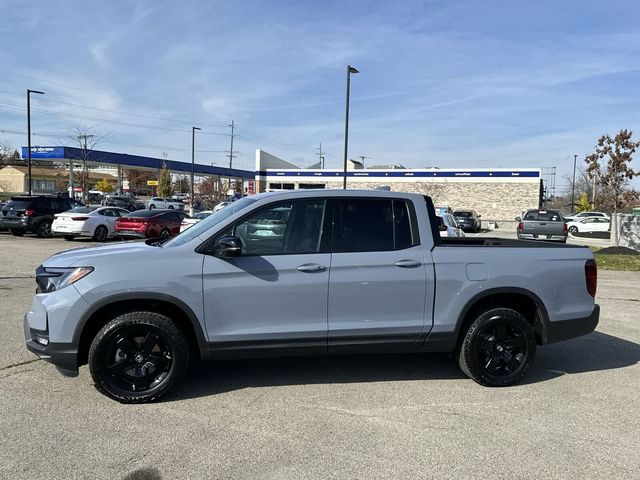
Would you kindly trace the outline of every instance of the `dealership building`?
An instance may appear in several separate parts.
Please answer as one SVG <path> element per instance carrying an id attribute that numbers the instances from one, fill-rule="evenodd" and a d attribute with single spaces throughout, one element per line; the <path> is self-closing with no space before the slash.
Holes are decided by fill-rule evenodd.
<path id="1" fill-rule="evenodd" d="M 430 168 L 421 168 L 417 169 L 392 166 L 366 168 L 359 162 L 349 160 L 347 172 L 347 188 L 356 189 L 370 189 L 386 187 L 393 191 L 413 192 L 431 196 L 438 206 L 449 206 L 453 209 L 474 209 L 486 220 L 512 221 L 526 209 L 539 207 L 541 203 L 543 187 L 541 168 L 512 168 L 474 169 L 454 168 L 450 169 Z M 299 168 L 262 150 L 256 150 L 256 191 L 299 189 L 343 188 L 344 174 L 342 169 Z"/>

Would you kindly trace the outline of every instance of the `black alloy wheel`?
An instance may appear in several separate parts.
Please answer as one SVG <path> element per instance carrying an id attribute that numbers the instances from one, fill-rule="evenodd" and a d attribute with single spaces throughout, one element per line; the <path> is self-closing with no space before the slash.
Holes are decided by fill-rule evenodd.
<path id="1" fill-rule="evenodd" d="M 163 229 L 160 233 L 160 238 L 164 240 L 164 239 L 168 239 L 171 236 L 169 230 L 165 229 Z"/>
<path id="2" fill-rule="evenodd" d="M 108 236 L 108 230 L 106 226 L 101 225 L 97 227 L 96 228 L 94 232 L 93 239 L 94 240 L 100 242 L 105 242 Z"/>
<path id="3" fill-rule="evenodd" d="M 168 209 L 169 209 L 173 210 L 174 208 L 174 206 L 173 205 L 169 205 Z"/>
<path id="4" fill-rule="evenodd" d="M 463 340 L 459 357 L 460 366 L 465 373 L 477 382 L 486 386 L 506 386 L 515 384 L 526 375 L 535 357 L 536 345 L 536 339 L 532 328 L 528 321 L 517 311 L 504 308 L 496 308 L 479 315 L 469 328 Z"/>
<path id="5" fill-rule="evenodd" d="M 52 222 L 48 220 L 42 220 L 37 226 L 36 231 L 36 235 L 41 238 L 48 238 L 52 236 L 51 224 Z"/>
<path id="6" fill-rule="evenodd" d="M 107 324 L 97 335 L 92 343 L 89 354 L 89 367 L 97 389 L 102 393 L 123 403 L 141 403 L 154 401 L 174 388 L 186 371 L 189 355 L 188 343 L 184 334 L 170 318 L 154 312 L 132 312 L 118 317 Z"/>

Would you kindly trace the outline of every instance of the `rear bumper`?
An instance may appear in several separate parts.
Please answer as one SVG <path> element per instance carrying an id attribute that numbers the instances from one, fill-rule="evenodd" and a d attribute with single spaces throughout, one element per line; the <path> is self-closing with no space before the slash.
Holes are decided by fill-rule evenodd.
<path id="1" fill-rule="evenodd" d="M 553 343 L 581 336 L 593 332 L 598 324 L 600 309 L 599 305 L 595 304 L 592 312 L 589 316 L 585 317 L 560 321 L 547 322 L 546 329 L 546 339 L 545 344 Z"/>
<path id="2" fill-rule="evenodd" d="M 524 234 L 518 233 L 517 235 L 518 239 L 531 240 L 549 241 L 560 242 L 566 242 L 569 235 L 555 235 L 533 234 Z"/>
<path id="3" fill-rule="evenodd" d="M 117 231 L 116 230 L 115 235 L 119 237 L 136 238 L 145 238 L 147 237 L 146 232 L 126 231 Z"/>

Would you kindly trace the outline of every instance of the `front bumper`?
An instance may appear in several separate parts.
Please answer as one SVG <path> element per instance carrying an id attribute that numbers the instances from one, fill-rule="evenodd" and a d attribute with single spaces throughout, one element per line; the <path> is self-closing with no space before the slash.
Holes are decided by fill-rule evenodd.
<path id="1" fill-rule="evenodd" d="M 560 321 L 548 321 L 546 327 L 546 339 L 545 344 L 553 343 L 581 336 L 593 332 L 598 324 L 600 309 L 599 305 L 595 304 L 592 312 L 589 316 L 585 317 Z"/>
<path id="2" fill-rule="evenodd" d="M 46 339 L 48 341 L 48 330 L 43 331 L 29 328 L 27 316 L 25 314 L 24 321 L 24 330 L 26 346 L 29 351 L 33 353 L 41 359 L 53 364 L 60 373 L 69 377 L 74 377 L 78 376 L 78 371 L 77 350 L 71 343 L 50 343 L 43 345 L 37 342 L 36 338 Z"/>

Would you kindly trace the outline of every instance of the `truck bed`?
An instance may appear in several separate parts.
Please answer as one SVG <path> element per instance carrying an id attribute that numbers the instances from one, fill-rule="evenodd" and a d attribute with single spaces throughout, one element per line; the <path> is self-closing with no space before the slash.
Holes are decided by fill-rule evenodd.
<path id="1" fill-rule="evenodd" d="M 464 238 L 441 238 L 439 242 L 436 240 L 436 247 L 440 246 L 451 247 L 461 246 L 504 247 L 529 248 L 589 248 L 579 245 L 569 245 L 551 242 L 513 239 L 508 239 L 493 237 L 466 237 Z"/>

